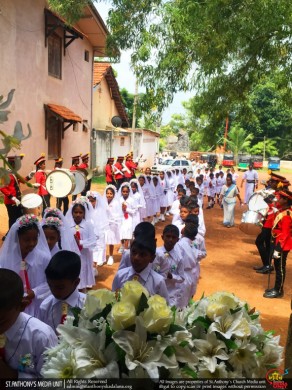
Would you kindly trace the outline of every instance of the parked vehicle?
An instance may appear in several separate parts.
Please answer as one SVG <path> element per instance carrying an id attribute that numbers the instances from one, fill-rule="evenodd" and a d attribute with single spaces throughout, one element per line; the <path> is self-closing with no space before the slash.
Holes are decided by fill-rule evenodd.
<path id="1" fill-rule="evenodd" d="M 268 160 L 268 169 L 275 170 L 280 170 L 280 158 L 278 157 L 269 157 Z"/>
<path id="2" fill-rule="evenodd" d="M 223 167 L 231 167 L 235 165 L 234 156 L 233 154 L 225 154 L 223 155 L 223 159 L 222 163 Z"/>
<path id="3" fill-rule="evenodd" d="M 263 156 L 259 155 L 252 155 L 251 157 L 253 164 L 254 169 L 262 169 L 263 167 Z"/>
<path id="4" fill-rule="evenodd" d="M 251 155 L 245 154 L 239 154 L 238 157 L 238 170 L 247 170 L 250 163 L 252 162 Z"/>
<path id="5" fill-rule="evenodd" d="M 212 154 L 208 154 L 207 161 L 209 168 L 215 168 L 215 167 L 217 163 L 217 155 L 213 153 Z"/>
<path id="6" fill-rule="evenodd" d="M 179 168 L 180 169 L 187 168 L 188 172 L 192 170 L 192 166 L 190 161 L 185 159 L 168 159 L 164 161 L 163 160 L 162 164 L 155 165 L 151 167 L 152 174 L 153 173 L 159 173 L 160 171 L 167 170 L 175 169 Z"/>

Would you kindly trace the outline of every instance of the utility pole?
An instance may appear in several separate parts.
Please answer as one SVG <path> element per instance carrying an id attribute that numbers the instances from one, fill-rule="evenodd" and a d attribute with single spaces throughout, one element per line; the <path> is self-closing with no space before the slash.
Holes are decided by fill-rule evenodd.
<path id="1" fill-rule="evenodd" d="M 226 141 L 228 134 L 229 118 L 227 114 L 226 121 L 225 130 L 224 137 L 224 141 L 223 150 L 225 153 L 226 149 Z"/>
<path id="2" fill-rule="evenodd" d="M 136 122 L 136 118 L 138 99 L 138 80 L 136 77 L 135 85 L 135 89 L 133 107 L 132 125 L 131 142 L 131 150 L 134 154 L 134 146 L 135 134 Z"/>
<path id="3" fill-rule="evenodd" d="M 265 141 L 266 143 L 266 138 L 264 135 L 263 148 L 263 161 L 265 161 L 266 150 L 266 146 Z"/>

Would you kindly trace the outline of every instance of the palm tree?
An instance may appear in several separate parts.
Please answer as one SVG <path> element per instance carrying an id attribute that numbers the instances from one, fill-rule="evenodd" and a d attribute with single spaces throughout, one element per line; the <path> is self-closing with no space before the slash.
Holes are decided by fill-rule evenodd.
<path id="1" fill-rule="evenodd" d="M 250 149 L 250 144 L 253 138 L 253 134 L 247 134 L 247 132 L 242 128 L 236 125 L 230 130 L 230 131 L 228 135 L 228 139 L 226 139 L 226 142 L 228 146 L 228 149 L 233 152 L 236 163 L 237 163 L 238 159 L 238 154 L 244 152 L 248 151 L 249 147 Z"/>

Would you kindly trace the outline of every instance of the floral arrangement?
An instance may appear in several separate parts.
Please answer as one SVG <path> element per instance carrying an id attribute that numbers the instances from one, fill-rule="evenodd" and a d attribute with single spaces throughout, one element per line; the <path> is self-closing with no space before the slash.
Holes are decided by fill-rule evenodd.
<path id="1" fill-rule="evenodd" d="M 39 221 L 36 215 L 30 214 L 25 214 L 25 215 L 19 218 L 18 221 L 20 227 L 26 227 L 34 224 L 38 224 Z"/>
<path id="2" fill-rule="evenodd" d="M 58 327 L 60 337 L 59 346 L 47 351 L 42 373 L 45 378 L 177 378 L 259 378 L 264 377 L 268 369 L 280 366 L 283 348 L 279 344 L 279 336 L 274 337 L 272 331 L 264 332 L 259 321 L 259 313 L 232 294 L 225 292 L 219 292 L 191 303 L 184 310 L 178 310 L 174 307 L 170 308 L 163 297 L 156 295 L 151 297 L 142 285 L 136 281 L 129 281 L 117 294 L 104 289 L 89 292 L 83 309 L 73 309 L 74 316 L 67 318 L 66 322 Z"/>
<path id="3" fill-rule="evenodd" d="M 57 208 L 47 207 L 44 211 L 44 215 L 46 216 L 48 214 L 53 214 L 60 219 L 62 215 L 62 212 Z"/>
<path id="4" fill-rule="evenodd" d="M 45 218 L 43 222 L 43 226 L 53 226 L 57 228 L 58 229 L 63 225 L 62 221 L 57 217 L 49 217 Z"/>

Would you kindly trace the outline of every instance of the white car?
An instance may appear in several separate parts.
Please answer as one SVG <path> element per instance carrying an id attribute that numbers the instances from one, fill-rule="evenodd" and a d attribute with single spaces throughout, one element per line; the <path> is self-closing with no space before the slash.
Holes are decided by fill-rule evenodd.
<path id="1" fill-rule="evenodd" d="M 167 159 L 163 161 L 162 164 L 155 165 L 151 167 L 151 172 L 154 173 L 158 173 L 161 171 L 169 170 L 174 169 L 181 169 L 181 170 L 186 167 L 187 171 L 192 171 L 192 166 L 190 161 L 185 159 Z"/>

